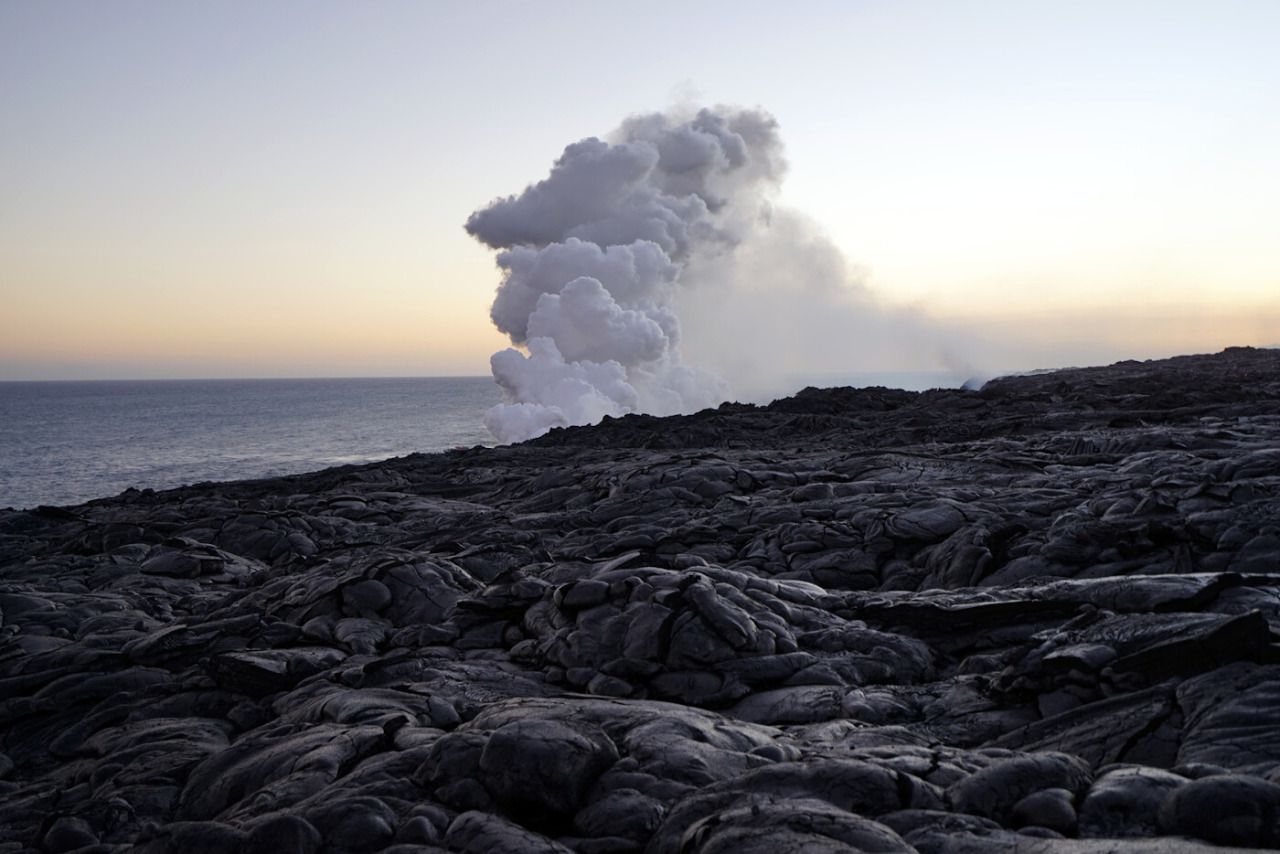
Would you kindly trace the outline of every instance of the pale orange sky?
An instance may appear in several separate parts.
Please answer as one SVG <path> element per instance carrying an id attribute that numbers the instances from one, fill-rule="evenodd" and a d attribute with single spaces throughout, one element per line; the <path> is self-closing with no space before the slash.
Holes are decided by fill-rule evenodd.
<path id="1" fill-rule="evenodd" d="M 167 6 L 129 2 L 0 5 L 0 379 L 203 376 L 482 375 L 490 353 L 506 344 L 487 319 L 496 277 L 492 256 L 460 229 L 470 210 L 542 177 L 565 143 L 611 130 L 627 113 L 662 108 L 676 98 L 762 106 L 779 117 L 791 167 L 781 201 L 816 219 L 883 302 L 915 308 L 989 342 L 1003 370 L 1280 343 L 1280 58 L 1280 6 L 1268 2 L 1079 4 L 813 2 L 780 9 L 771 3 L 658 4 L 642 18 L 611 4 L 568 4 L 551 13 L 515 2 L 438 5 L 412 3 Z"/>

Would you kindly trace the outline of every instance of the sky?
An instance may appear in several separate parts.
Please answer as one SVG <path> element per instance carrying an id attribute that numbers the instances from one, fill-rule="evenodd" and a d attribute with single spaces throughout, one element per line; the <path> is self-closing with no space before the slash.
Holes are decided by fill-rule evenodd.
<path id="1" fill-rule="evenodd" d="M 1257 2 L 749 2 L 193 2 L 0 0 L 0 379 L 304 376 L 484 375 L 490 353 L 507 345 L 487 316 L 498 280 L 492 252 L 462 231 L 470 212 L 542 178 L 568 142 L 608 133 L 629 115 L 702 102 L 764 108 L 778 118 L 790 166 L 778 203 L 802 211 L 823 229 L 877 299 L 1002 346 L 999 369 L 1026 369 L 1280 343 L 1280 2 Z"/>

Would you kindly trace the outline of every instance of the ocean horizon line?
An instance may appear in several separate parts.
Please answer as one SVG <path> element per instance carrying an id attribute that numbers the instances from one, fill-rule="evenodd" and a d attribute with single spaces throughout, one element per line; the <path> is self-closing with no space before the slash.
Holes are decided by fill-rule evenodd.
<path id="1" fill-rule="evenodd" d="M 0 385 L 61 384 L 166 383 L 284 382 L 309 382 L 405 380 L 493 380 L 492 376 L 484 374 L 388 374 L 384 375 L 250 376 L 168 377 L 0 378 Z M 960 376 L 956 372 L 945 369 L 909 369 L 905 370 L 876 370 L 834 371 L 794 376 L 795 392 L 807 385 L 819 383 L 832 386 L 847 385 L 849 380 L 892 377 L 921 377 Z M 1058 368 L 1045 368 L 1040 370 L 1055 370 Z"/>
<path id="2" fill-rule="evenodd" d="M 122 377 L 100 378 L 0 378 L 0 384 L 79 383 L 152 383 L 179 382 L 183 383 L 206 382 L 273 382 L 398 380 L 421 379 L 460 380 L 483 379 L 492 380 L 491 376 L 483 374 L 461 374 L 415 375 L 397 375 L 298 376 L 269 376 L 263 377 L 247 376 L 185 377 Z"/>

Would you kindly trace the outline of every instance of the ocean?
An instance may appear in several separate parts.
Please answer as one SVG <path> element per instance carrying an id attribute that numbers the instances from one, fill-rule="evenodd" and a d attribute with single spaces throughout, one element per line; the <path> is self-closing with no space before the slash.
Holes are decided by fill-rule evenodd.
<path id="1" fill-rule="evenodd" d="M 446 378 L 0 382 L 0 507 L 30 508 L 40 505 L 68 505 L 117 494 L 130 487 L 164 489 L 197 482 L 278 476 L 346 464 L 494 442 L 480 421 L 488 408 L 501 401 L 501 392 L 490 377 Z"/>
<path id="2" fill-rule="evenodd" d="M 70 505 L 117 494 L 131 487 L 161 489 L 201 482 L 267 477 L 311 471 L 342 464 L 376 461 L 417 452 L 430 452 L 495 442 L 481 422 L 486 409 L 501 401 L 501 392 L 490 377 L 434 378 L 0 382 L 0 507 L 31 508 L 40 505 Z M 805 385 L 883 385 L 915 390 L 959 384 L 953 376 L 937 372 L 855 373 L 796 379 L 796 390 Z"/>

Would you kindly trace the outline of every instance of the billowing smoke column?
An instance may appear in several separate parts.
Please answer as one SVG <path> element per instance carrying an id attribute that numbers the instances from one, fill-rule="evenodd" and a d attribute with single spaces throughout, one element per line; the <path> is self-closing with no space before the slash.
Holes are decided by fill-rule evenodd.
<path id="1" fill-rule="evenodd" d="M 496 326 L 527 353 L 511 347 L 492 356 L 492 372 L 509 400 L 486 413 L 485 426 L 503 443 L 539 436 L 556 426 L 587 424 L 636 411 L 662 415 L 693 411 L 724 400 L 727 388 L 716 376 L 681 363 L 680 324 L 674 309 L 682 272 L 694 257 L 709 258 L 732 249 L 768 213 L 770 197 L 785 169 L 775 120 L 759 110 L 705 109 L 687 118 L 655 113 L 627 120 L 610 142 L 591 137 L 568 146 L 544 180 L 475 212 L 466 223 L 467 232 L 496 250 L 503 277 L 490 313 Z"/>

